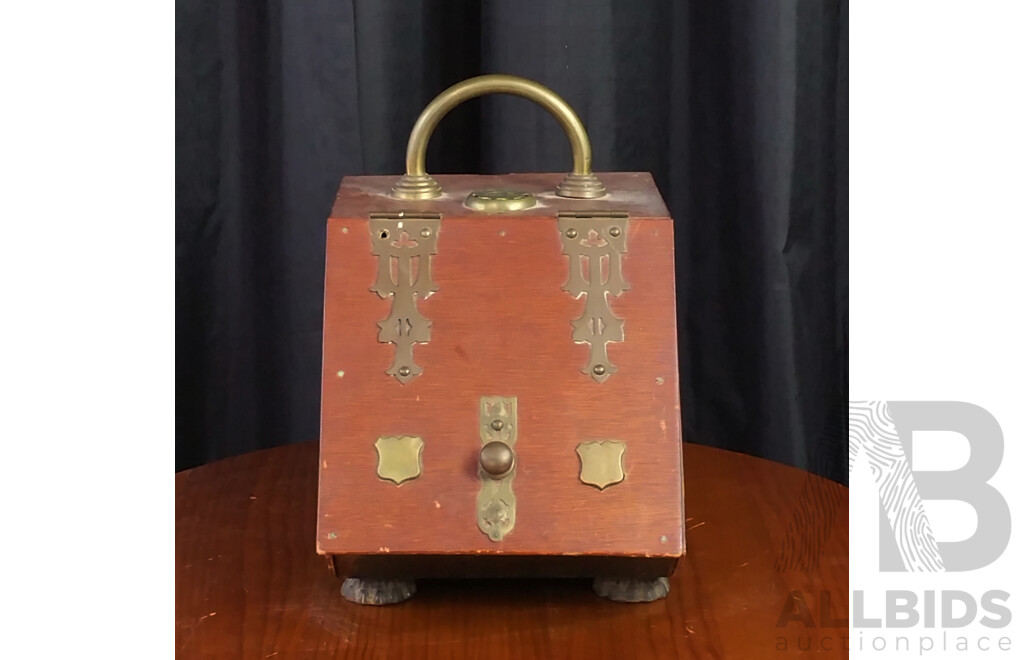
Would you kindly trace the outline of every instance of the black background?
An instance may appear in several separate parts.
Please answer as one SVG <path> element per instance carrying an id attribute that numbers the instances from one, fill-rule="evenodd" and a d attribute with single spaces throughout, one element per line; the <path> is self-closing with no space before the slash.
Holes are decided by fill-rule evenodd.
<path id="1" fill-rule="evenodd" d="M 176 468 L 181 469 L 237 453 L 318 437 L 325 220 L 342 176 L 353 174 L 400 174 L 409 131 L 420 110 L 446 86 L 480 73 L 511 73 L 540 81 L 564 97 L 583 119 L 592 140 L 595 171 L 651 171 L 676 222 L 677 279 L 683 408 L 686 440 L 755 454 L 847 481 L 848 209 L 848 38 L 846 1 L 641 2 L 634 0 L 475 2 L 383 0 L 228 1 L 176 0 Z M 436 173 L 565 172 L 571 167 L 567 140 L 552 116 L 522 98 L 490 97 L 461 105 L 442 122 L 428 149 L 428 171 Z"/>

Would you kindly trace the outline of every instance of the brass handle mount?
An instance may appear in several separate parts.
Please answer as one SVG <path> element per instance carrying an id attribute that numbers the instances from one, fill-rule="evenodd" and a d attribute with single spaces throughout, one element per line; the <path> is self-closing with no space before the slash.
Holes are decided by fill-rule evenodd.
<path id="1" fill-rule="evenodd" d="M 392 196 L 399 199 L 412 200 L 434 199 L 442 195 L 440 184 L 425 171 L 426 150 L 430 137 L 442 118 L 456 106 L 467 100 L 488 94 L 505 93 L 526 98 L 539 104 L 553 115 L 566 132 L 570 142 L 573 160 L 573 169 L 558 185 L 555 191 L 558 196 L 569 198 L 588 199 L 603 197 L 606 193 L 605 187 L 592 172 L 592 155 L 590 142 L 581 120 L 565 100 L 543 85 L 521 77 L 501 74 L 493 74 L 474 77 L 459 83 L 442 92 L 422 111 L 411 132 L 406 152 L 406 173 L 392 189 Z"/>

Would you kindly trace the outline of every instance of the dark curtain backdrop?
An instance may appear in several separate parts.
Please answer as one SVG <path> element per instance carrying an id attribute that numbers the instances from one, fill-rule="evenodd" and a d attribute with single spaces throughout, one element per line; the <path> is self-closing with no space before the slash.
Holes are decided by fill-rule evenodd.
<path id="1" fill-rule="evenodd" d="M 176 255 L 177 469 L 260 448 L 317 438 L 318 427 L 325 218 L 344 174 L 401 174 L 408 132 L 421 109 L 445 87 L 475 74 L 500 72 L 521 75 L 550 86 L 576 109 L 591 134 L 596 171 L 652 171 L 675 219 L 682 392 L 686 440 L 755 454 L 847 481 L 847 10 L 845 2 L 818 0 L 703 2 L 616 0 L 532 0 L 471 2 L 388 0 L 178 0 L 176 31 Z M 556 121 L 540 108 L 515 97 L 487 97 L 460 106 L 442 122 L 428 150 L 428 170 L 435 173 L 564 172 L 571 168 L 568 143 Z"/>

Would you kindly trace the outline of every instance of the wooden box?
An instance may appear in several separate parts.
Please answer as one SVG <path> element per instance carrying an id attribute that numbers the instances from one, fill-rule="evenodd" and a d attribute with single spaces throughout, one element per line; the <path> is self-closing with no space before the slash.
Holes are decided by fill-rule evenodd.
<path id="1" fill-rule="evenodd" d="M 512 576 L 603 576 L 649 580 L 671 574 L 683 552 L 683 484 L 673 259 L 673 224 L 649 173 L 589 173 L 589 142 L 580 147 L 573 132 L 574 174 L 453 175 L 432 177 L 416 171 L 418 154 L 440 116 L 435 104 L 461 102 L 442 95 L 423 113 L 436 112 L 432 124 L 419 121 L 411 139 L 407 177 L 369 176 L 344 178 L 327 225 L 320 472 L 317 550 L 331 557 L 335 572 L 344 577 L 385 578 Z M 521 94 L 535 99 L 537 84 L 522 80 L 525 89 L 492 89 L 521 79 L 489 75 L 460 85 Z M 590 198 L 563 197 L 566 188 Z"/>

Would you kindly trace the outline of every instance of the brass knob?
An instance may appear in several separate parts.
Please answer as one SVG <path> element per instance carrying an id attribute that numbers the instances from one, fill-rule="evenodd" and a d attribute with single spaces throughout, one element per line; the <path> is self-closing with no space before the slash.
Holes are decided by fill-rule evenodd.
<path id="1" fill-rule="evenodd" d="M 480 452 L 479 460 L 481 468 L 489 475 L 494 478 L 500 478 L 505 476 L 510 473 L 515 463 L 515 455 L 511 447 L 504 442 L 498 441 L 493 441 L 484 445 Z"/>

